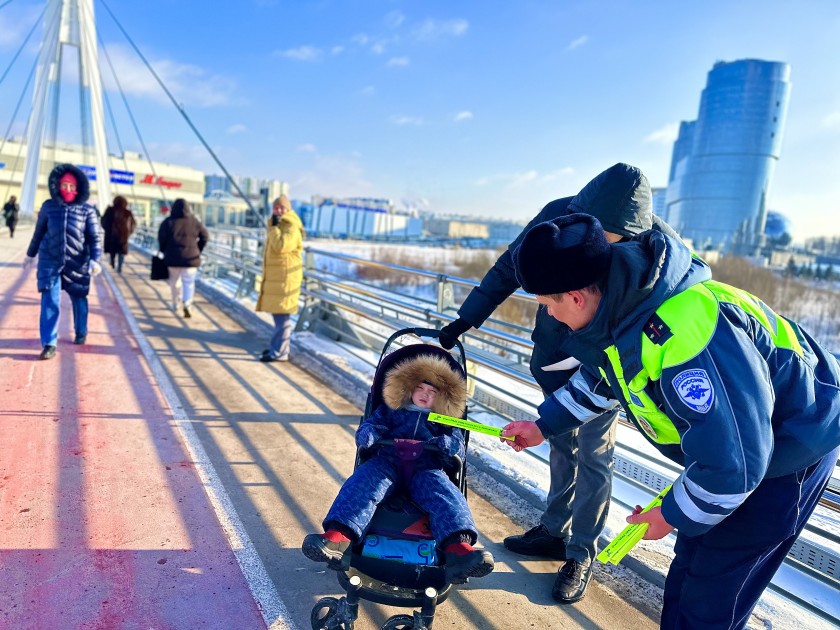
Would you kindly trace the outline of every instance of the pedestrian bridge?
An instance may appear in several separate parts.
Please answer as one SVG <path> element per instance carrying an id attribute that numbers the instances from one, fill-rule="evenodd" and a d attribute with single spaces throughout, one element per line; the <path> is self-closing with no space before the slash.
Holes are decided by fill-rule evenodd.
<path id="1" fill-rule="evenodd" d="M 352 377 L 353 356 L 313 332 L 296 336 L 291 363 L 262 364 L 257 359 L 268 337 L 268 327 L 208 287 L 198 298 L 191 319 L 186 321 L 168 309 L 168 285 L 148 280 L 148 257 L 134 249 L 121 276 L 108 269 L 92 283 L 88 344 L 73 346 L 71 311 L 64 295 L 57 359 L 39 362 L 38 324 L 40 301 L 33 272 L 19 267 L 32 230 L 24 225 L 14 239 L 0 234 L 0 539 L 0 628 L 62 628 L 309 628 L 311 607 L 322 597 L 344 595 L 333 573 L 303 557 L 299 547 L 305 534 L 316 531 L 339 486 L 352 470 L 355 451 L 353 437 L 365 391 Z M 519 628 L 656 628 L 660 595 L 654 569 L 632 571 L 626 566 L 598 565 L 586 597 L 574 606 L 559 607 L 549 595 L 558 563 L 530 560 L 505 551 L 502 538 L 534 524 L 539 511 L 479 460 L 470 468 L 470 501 L 482 542 L 497 558 L 494 573 L 461 587 L 437 610 L 435 627 L 498 629 Z M 769 604 L 757 611 L 754 627 L 782 627 L 796 617 L 804 628 L 830 627 L 826 621 L 771 594 Z M 390 616 L 411 611 L 362 602 L 356 629 L 379 628 Z M 534 458 L 520 458 L 523 467 L 534 467 Z"/>

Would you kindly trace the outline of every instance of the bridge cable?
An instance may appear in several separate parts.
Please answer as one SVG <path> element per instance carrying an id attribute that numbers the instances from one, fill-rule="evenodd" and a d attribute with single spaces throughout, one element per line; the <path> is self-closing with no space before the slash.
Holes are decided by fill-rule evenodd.
<path id="1" fill-rule="evenodd" d="M 99 37 L 100 45 L 117 87 L 123 103 L 126 109 L 131 122 L 143 150 L 144 156 L 149 163 L 149 167 L 160 192 L 162 199 L 169 205 L 170 202 L 157 174 L 149 152 L 138 125 L 127 99 L 106 47 L 100 36 Z M 116 127 L 116 125 L 112 119 L 112 124 Z"/>
<path id="2" fill-rule="evenodd" d="M 19 48 L 11 60 L 7 68 L 0 79 L 0 86 L 4 81 L 34 32 L 40 22 L 46 11 L 46 5 L 38 17 Z M 7 0 L 10 2 L 14 0 Z M 4 6 L 3 4 L 0 9 Z"/>
<path id="3" fill-rule="evenodd" d="M 9 135 L 16 119 L 24 98 L 37 69 L 38 61 L 36 57 L 16 105 L 11 119 L 2 140 L 0 143 L 0 154 L 2 154 Z M 13 169 L 18 166 L 22 152 L 24 142 L 20 140 L 17 154 L 15 158 Z M 12 174 L 13 170 L 10 170 L 9 177 L 6 188 L 6 193 L 2 199 L 8 198 L 12 183 Z M 28 119 L 24 129 L 24 137 L 28 138 L 29 128 L 29 123 Z"/>
<path id="4" fill-rule="evenodd" d="M 216 163 L 220 167 L 240 196 L 246 203 L 248 207 L 261 222 L 265 222 L 265 217 L 261 211 L 258 212 L 252 204 L 250 200 L 243 192 L 188 116 L 182 104 L 178 103 L 172 94 L 135 43 L 128 34 L 105 1 L 106 0 L 100 0 L 102 5 L 110 15 L 131 46 L 146 66 L 176 108 L 181 114 L 189 126 Z"/>

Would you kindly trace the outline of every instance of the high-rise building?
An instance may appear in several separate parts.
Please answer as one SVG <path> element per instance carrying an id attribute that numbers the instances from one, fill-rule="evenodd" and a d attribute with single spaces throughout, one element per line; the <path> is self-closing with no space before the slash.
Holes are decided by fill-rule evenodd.
<path id="1" fill-rule="evenodd" d="M 666 202 L 666 197 L 667 189 L 664 187 L 651 187 L 652 207 L 653 214 L 667 222 L 668 222 Z"/>
<path id="2" fill-rule="evenodd" d="M 766 200 L 773 172 L 779 156 L 790 91 L 790 66 L 785 63 L 746 59 L 729 62 L 717 62 L 708 75 L 707 84 L 702 94 L 698 116 L 695 121 L 681 123 L 679 136 L 674 145 L 666 201 L 666 220 L 685 237 L 692 240 L 696 249 L 712 248 L 752 256 L 762 244 L 766 214 Z"/>

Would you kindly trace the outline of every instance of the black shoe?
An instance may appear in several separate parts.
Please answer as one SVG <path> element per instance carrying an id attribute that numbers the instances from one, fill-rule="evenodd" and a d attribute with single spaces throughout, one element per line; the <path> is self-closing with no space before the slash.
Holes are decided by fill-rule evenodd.
<path id="1" fill-rule="evenodd" d="M 74 344 L 77 345 L 81 345 L 85 343 L 86 341 L 86 335 L 79 335 L 77 334 L 74 339 Z"/>
<path id="2" fill-rule="evenodd" d="M 552 591 L 552 597 L 560 603 L 567 604 L 576 602 L 583 598 L 587 587 L 591 577 L 592 567 L 591 563 L 586 565 L 574 560 L 568 560 L 559 570 Z"/>
<path id="3" fill-rule="evenodd" d="M 264 349 L 261 354 L 261 356 L 265 357 L 266 356 L 271 355 L 271 350 L 269 349 Z"/>
<path id="4" fill-rule="evenodd" d="M 45 345 L 40 355 L 40 360 L 46 360 L 54 358 L 56 355 L 56 347 L 52 345 Z"/>
<path id="5" fill-rule="evenodd" d="M 342 562 L 347 551 L 351 545 L 351 541 L 333 542 L 329 540 L 320 534 L 310 534 L 305 537 L 302 546 L 302 552 L 308 558 L 316 562 L 326 562 L 331 569 L 342 570 Z"/>
<path id="6" fill-rule="evenodd" d="M 551 535 L 542 523 L 523 534 L 504 538 L 504 546 L 510 550 L 523 555 L 540 556 L 561 560 L 566 560 L 566 545 L 563 538 Z"/>
<path id="7" fill-rule="evenodd" d="M 184 318 L 191 318 L 191 313 L 190 308 L 185 306 L 183 309 L 183 314 Z"/>
<path id="8" fill-rule="evenodd" d="M 494 560 L 492 555 L 488 550 L 477 549 L 469 553 L 462 555 L 457 555 L 453 553 L 445 553 L 445 573 L 447 582 L 456 583 L 464 583 L 470 577 L 480 578 L 487 575 L 493 571 L 494 567 Z"/>

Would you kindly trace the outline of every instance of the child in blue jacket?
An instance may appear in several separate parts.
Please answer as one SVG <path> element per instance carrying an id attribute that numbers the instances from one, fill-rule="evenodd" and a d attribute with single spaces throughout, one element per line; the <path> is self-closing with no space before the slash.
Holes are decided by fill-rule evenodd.
<path id="1" fill-rule="evenodd" d="M 378 504 L 402 482 L 410 496 L 429 516 L 431 531 L 444 555 L 447 581 L 462 582 L 468 577 L 481 577 L 493 571 L 494 561 L 489 551 L 472 548 L 477 539 L 476 527 L 464 496 L 443 470 L 444 465 L 453 455 L 466 456 L 462 433 L 447 426 L 427 421 L 430 411 L 458 417 L 463 413 L 466 397 L 466 380 L 453 370 L 443 358 L 426 354 L 397 363 L 386 375 L 383 386 L 383 404 L 362 422 L 356 434 L 356 445 L 364 450 L 382 438 L 414 440 L 437 446 L 440 453 L 424 451 L 413 462 L 413 472 L 408 479 L 401 478 L 402 462 L 395 449 L 384 447 L 357 468 L 344 484 L 323 522 L 325 533 L 307 535 L 301 549 L 309 559 L 337 567 L 352 544 L 363 537 Z"/>

